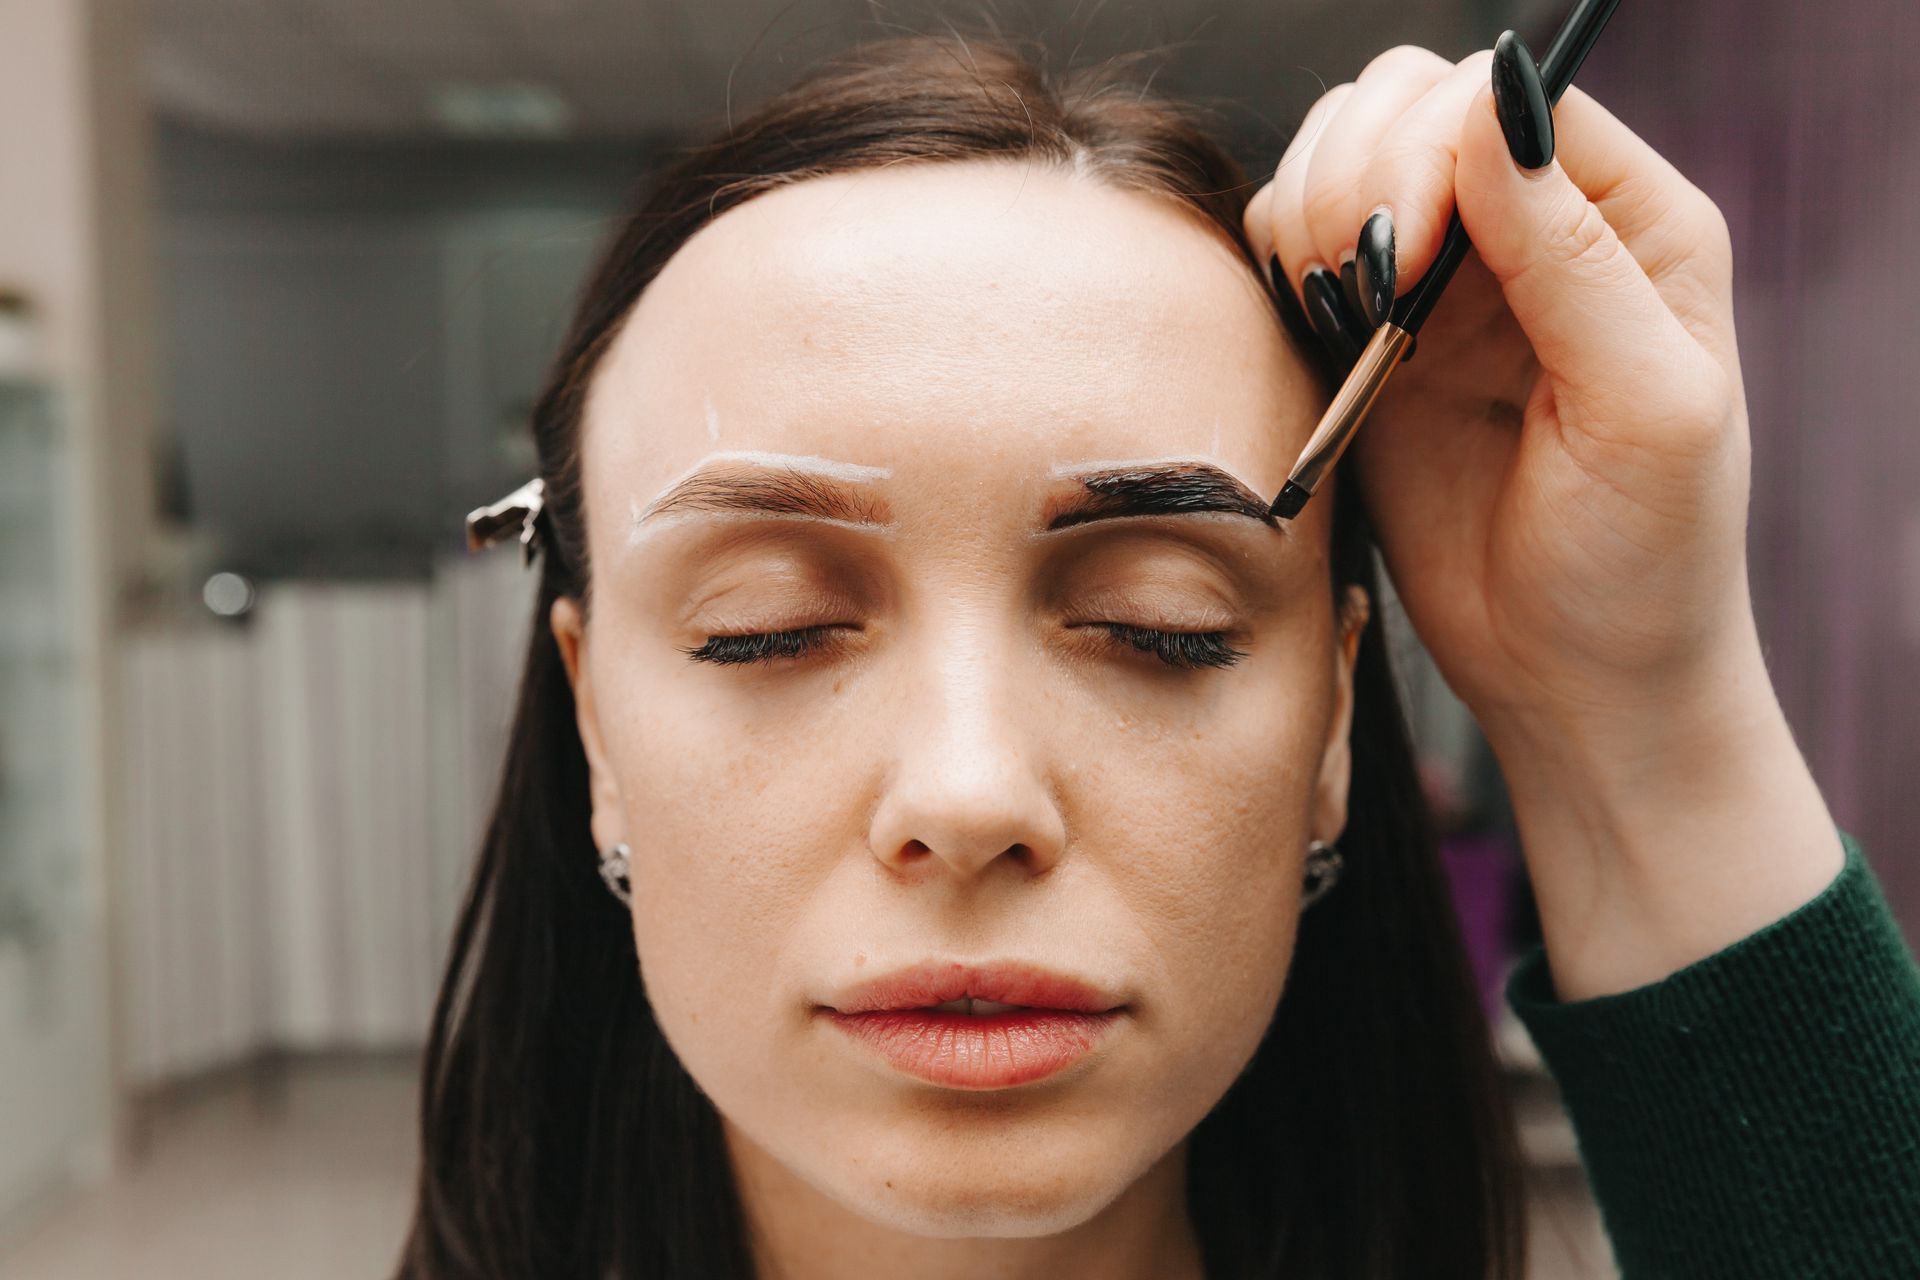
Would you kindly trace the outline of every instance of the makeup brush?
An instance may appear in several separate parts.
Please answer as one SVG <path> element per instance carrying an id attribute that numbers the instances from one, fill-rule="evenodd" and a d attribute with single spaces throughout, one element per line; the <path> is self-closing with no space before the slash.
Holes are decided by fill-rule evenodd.
<path id="1" fill-rule="evenodd" d="M 1268 512 L 1282 520 L 1295 517 L 1346 447 L 1395 367 L 1412 357 L 1415 336 L 1471 245 L 1455 208 L 1436 262 L 1414 287 L 1394 303 L 1388 315 L 1371 336 L 1297 459 L 1282 491 L 1274 499 Z M 1578 0 L 1539 64 L 1541 84 L 1549 111 L 1572 82 L 1572 78 L 1620 0 Z M 1508 29 L 1500 40 L 1519 40 L 1518 32 Z"/>

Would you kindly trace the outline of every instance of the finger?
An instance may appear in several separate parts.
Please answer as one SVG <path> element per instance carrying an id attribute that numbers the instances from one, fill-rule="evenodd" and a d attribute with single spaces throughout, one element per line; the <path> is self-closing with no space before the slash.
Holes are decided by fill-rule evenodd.
<path id="1" fill-rule="evenodd" d="M 1265 211 L 1271 199 L 1272 186 L 1270 182 L 1253 197 L 1242 217 L 1261 269 L 1273 287 L 1279 318 L 1291 342 L 1311 359 L 1318 359 L 1325 345 L 1324 340 L 1315 329 L 1299 294 L 1288 281 L 1278 259 L 1262 249 L 1252 233 L 1253 228 L 1264 225 L 1266 217 Z"/>
<path id="2" fill-rule="evenodd" d="M 1354 183 L 1352 205 L 1328 221 L 1328 234 L 1356 239 L 1364 218 L 1380 207 L 1389 210 L 1394 230 L 1395 297 L 1407 292 L 1436 261 L 1453 213 L 1456 158 L 1461 119 L 1475 94 L 1487 88 L 1493 51 L 1483 50 L 1467 56 L 1411 103 L 1372 150 L 1362 176 Z"/>
<path id="3" fill-rule="evenodd" d="M 1265 271 L 1273 253 L 1266 227 L 1274 184 L 1270 181 L 1257 191 L 1243 211 L 1243 227 L 1256 260 Z M 1283 276 L 1272 281 L 1276 289 L 1287 286 Z"/>
<path id="4" fill-rule="evenodd" d="M 1302 276 L 1315 250 L 1299 215 L 1307 168 L 1316 143 L 1329 121 L 1356 86 L 1353 81 L 1334 86 L 1312 105 L 1276 168 L 1274 177 L 1265 190 L 1267 200 L 1257 229 L 1250 221 L 1248 229 L 1257 249 L 1264 247 L 1263 257 L 1275 253 L 1281 258 L 1289 282 L 1298 294 Z"/>
<path id="5" fill-rule="evenodd" d="M 1323 124 L 1335 115 L 1357 86 L 1350 82 L 1333 87 L 1314 105 L 1278 167 L 1263 209 L 1262 235 L 1282 262 L 1281 272 L 1294 296 L 1301 301 L 1310 326 L 1326 348 L 1335 367 L 1349 367 L 1371 334 L 1364 320 L 1344 302 L 1339 278 L 1315 260 L 1299 208 L 1307 168 L 1325 130 Z M 1311 268 L 1318 278 L 1311 288 L 1304 279 Z"/>
<path id="6" fill-rule="evenodd" d="M 1599 211 L 1675 315 L 1693 336 L 1728 361 L 1735 361 L 1731 319 L 1732 250 L 1725 220 L 1709 196 L 1591 95 L 1571 85 L 1552 110 L 1556 140 L 1554 163 Z"/>
<path id="7" fill-rule="evenodd" d="M 1554 109 L 1559 160 L 1568 176 L 1599 209 L 1679 319 L 1697 340 L 1715 350 L 1730 373 L 1738 367 L 1730 313 L 1732 257 L 1724 219 L 1707 195 L 1584 91 L 1571 86 Z M 1406 293 L 1435 261 L 1455 205 L 1455 182 L 1462 117 L 1477 97 L 1488 95 L 1493 51 L 1481 50 L 1454 64 L 1454 69 L 1411 104 L 1374 145 L 1364 173 L 1344 205 L 1328 199 L 1327 229 L 1333 244 L 1316 250 L 1321 256 L 1342 257 L 1366 216 L 1385 206 L 1394 225 L 1395 295 Z"/>
<path id="8" fill-rule="evenodd" d="M 1304 221 L 1315 259 L 1338 270 L 1352 258 L 1360 227 L 1373 208 L 1361 206 L 1361 186 L 1373 155 L 1394 132 L 1406 109 L 1454 71 L 1454 64 L 1427 49 L 1403 44 L 1376 56 L 1361 73 L 1352 92 L 1333 117 L 1309 157 L 1300 207 L 1274 210 L 1278 216 L 1295 215 Z"/>
<path id="9" fill-rule="evenodd" d="M 1700 394 L 1699 349 L 1626 243 L 1567 166 L 1577 165 L 1585 181 L 1604 194 L 1630 181 L 1639 184 L 1636 197 L 1620 210 L 1650 248 L 1670 233 L 1649 228 L 1661 211 L 1697 226 L 1702 212 L 1687 205 L 1692 184 L 1667 182 L 1671 167 L 1609 116 L 1579 107 L 1555 116 L 1555 156 L 1538 171 L 1522 171 L 1509 151 L 1489 87 L 1475 94 L 1461 127 L 1455 177 L 1456 201 L 1462 224 L 1545 368 L 1570 399 L 1559 407 L 1589 422 L 1635 422 L 1657 407 L 1662 420 L 1707 423 L 1713 418 L 1712 404 L 1648 405 L 1656 395 Z"/>

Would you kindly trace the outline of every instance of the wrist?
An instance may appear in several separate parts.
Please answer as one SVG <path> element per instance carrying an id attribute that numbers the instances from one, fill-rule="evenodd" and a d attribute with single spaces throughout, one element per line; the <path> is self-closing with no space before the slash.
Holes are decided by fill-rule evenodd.
<path id="1" fill-rule="evenodd" d="M 1534 796 L 1576 802 L 1599 817 L 1629 823 L 1645 812 L 1649 801 L 1698 793 L 1721 773 L 1740 774 L 1739 754 L 1768 744 L 1787 728 L 1756 636 L 1735 633 L 1683 673 L 1665 680 L 1642 678 L 1620 692 L 1567 700 L 1556 707 L 1509 708 L 1480 722 L 1517 803 Z"/>
<path id="2" fill-rule="evenodd" d="M 1773 921 L 1813 897 L 1840 869 L 1842 852 L 1834 825 L 1775 697 L 1756 635 L 1748 633 L 1698 665 L 1689 685 L 1663 690 L 1647 689 L 1585 715 L 1509 719 L 1486 730 L 1506 779 L 1541 918 L 1552 971 L 1562 1000 L 1619 992 L 1664 977 Z"/>

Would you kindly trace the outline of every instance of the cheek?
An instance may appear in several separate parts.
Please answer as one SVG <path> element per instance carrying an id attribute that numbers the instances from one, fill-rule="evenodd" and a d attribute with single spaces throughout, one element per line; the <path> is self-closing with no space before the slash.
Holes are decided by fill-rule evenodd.
<path id="1" fill-rule="evenodd" d="M 807 910 L 822 894 L 822 881 L 856 844 L 858 832 L 835 821 L 847 811 L 844 778 L 837 784 L 817 731 L 776 725 L 762 717 L 730 719 L 693 695 L 701 683 L 628 662 L 601 685 L 601 724 L 618 778 L 633 862 L 634 938 L 647 994 L 663 1031 L 690 1071 L 703 1082 L 753 1070 L 778 1029 L 795 1019 L 805 996 L 791 960 L 793 939 L 808 928 Z"/>
<path id="2" fill-rule="evenodd" d="M 1255 1051 L 1283 990 L 1294 944 L 1302 866 L 1325 732 L 1326 695 L 1302 680 L 1249 684 L 1198 723 L 1160 734 L 1145 750 L 1110 752 L 1086 791 L 1107 797 L 1097 811 L 1079 815 L 1090 845 L 1103 850 L 1101 865 L 1138 934 L 1138 951 L 1152 967 L 1146 977 L 1158 999 L 1142 1011 L 1143 1023 L 1167 1058 L 1166 1084 L 1177 1094 L 1195 1089 L 1222 1092 Z"/>

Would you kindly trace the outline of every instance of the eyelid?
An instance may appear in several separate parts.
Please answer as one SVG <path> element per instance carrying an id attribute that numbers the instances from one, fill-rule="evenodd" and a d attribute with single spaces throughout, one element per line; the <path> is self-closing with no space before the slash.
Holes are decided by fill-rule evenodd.
<path id="1" fill-rule="evenodd" d="M 1073 613 L 1098 613 L 1108 617 L 1138 615 L 1156 616 L 1173 615 L 1190 620 L 1179 625 L 1196 629 L 1230 629 L 1239 625 L 1247 612 L 1237 597 L 1222 584 L 1209 581 L 1189 581 L 1173 584 L 1153 582 L 1105 584 L 1079 592 L 1065 593 Z"/>
<path id="2" fill-rule="evenodd" d="M 1142 610 L 1103 610 L 1089 612 L 1083 620 L 1077 613 L 1064 624 L 1070 627 L 1105 626 L 1121 626 L 1144 630 L 1163 631 L 1176 634 L 1240 633 L 1243 629 L 1238 619 L 1228 617 L 1184 614 L 1169 616 L 1164 611 Z"/>
<path id="3" fill-rule="evenodd" d="M 1249 551 L 1238 538 L 1227 542 L 1187 525 L 1159 523 L 1148 529 L 1132 519 L 1107 525 L 1082 526 L 1101 531 L 1104 536 L 1086 539 L 1085 543 L 1061 548 L 1062 558 L 1058 563 L 1080 575 L 1125 574 L 1135 584 L 1145 581 L 1194 582 L 1196 573 L 1202 577 L 1202 585 L 1221 593 L 1236 594 L 1275 572 L 1274 557 Z M 1165 517 L 1142 517 L 1137 520 L 1165 521 Z M 1130 530 L 1116 527 L 1122 523 L 1136 524 Z"/>
<path id="4" fill-rule="evenodd" d="M 843 616 L 871 607 L 871 601 L 851 589 L 829 582 L 794 565 L 780 566 L 794 571 L 769 575 L 756 572 L 749 581 L 729 581 L 689 599 L 682 613 L 683 624 L 692 630 L 723 631 L 756 631 L 788 629 L 783 626 L 763 625 L 768 616 Z M 743 602 L 729 607 L 726 598 L 739 592 L 747 597 Z"/>

